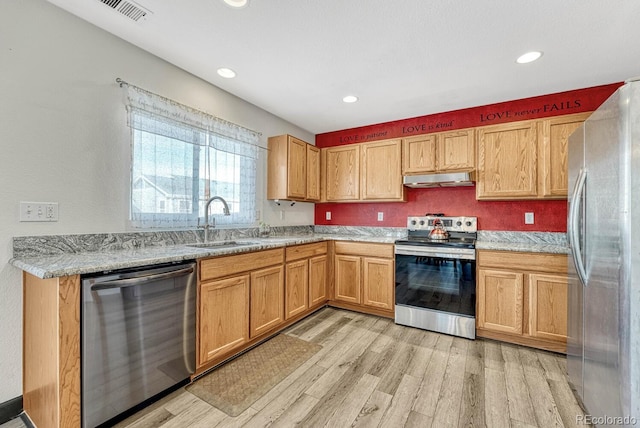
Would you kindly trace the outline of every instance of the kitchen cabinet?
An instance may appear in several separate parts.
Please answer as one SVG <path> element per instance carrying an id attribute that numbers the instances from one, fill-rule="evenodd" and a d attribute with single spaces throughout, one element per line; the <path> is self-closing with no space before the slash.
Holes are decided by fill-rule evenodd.
<path id="1" fill-rule="evenodd" d="M 273 330 L 284 322 L 284 249 L 279 248 L 243 254 L 217 257 L 199 260 L 198 318 L 197 325 L 197 364 L 199 372 L 232 355 L 248 345 L 253 339 Z"/>
<path id="2" fill-rule="evenodd" d="M 378 142 L 362 144 L 361 149 L 361 200 L 399 200 L 403 199 L 404 191 L 402 180 L 401 165 L 401 144 L 400 140 L 387 140 Z"/>
<path id="3" fill-rule="evenodd" d="M 475 169 L 475 142 L 473 129 L 467 129 L 443 133 L 429 134 L 408 138 L 402 140 L 403 154 L 403 161 L 402 172 L 406 175 L 456 171 L 467 171 Z"/>
<path id="4" fill-rule="evenodd" d="M 325 175 L 323 179 L 325 183 L 326 200 L 331 202 L 348 201 L 356 201 L 360 199 L 360 145 L 356 144 L 334 147 L 322 149 L 324 162 L 323 170 Z"/>
<path id="5" fill-rule="evenodd" d="M 540 191 L 540 196 L 546 198 L 566 198 L 568 192 L 567 188 L 568 180 L 568 138 L 588 117 L 592 113 L 581 113 L 550 118 L 538 122 L 539 147 L 540 157 L 538 184 Z"/>
<path id="6" fill-rule="evenodd" d="M 199 331 L 199 362 L 204 363 L 212 360 L 219 356 L 232 351 L 244 345 L 249 339 L 249 291 L 250 279 L 249 275 L 240 275 L 235 277 L 211 281 L 201 285 L 200 292 L 199 318 L 200 322 Z"/>
<path id="7" fill-rule="evenodd" d="M 290 135 L 282 135 L 268 138 L 267 185 L 267 199 L 273 200 L 277 199 L 297 201 L 318 201 L 320 196 L 320 153 L 319 149 L 305 142 Z"/>
<path id="8" fill-rule="evenodd" d="M 287 247 L 285 255 L 286 262 L 285 299 L 285 319 L 289 319 L 326 303 L 327 299 L 327 242 L 316 243 Z"/>
<path id="9" fill-rule="evenodd" d="M 395 270 L 393 245 L 356 242 L 340 242 L 335 242 L 334 269 L 334 285 L 333 302 L 336 306 L 386 316 L 393 317 L 395 284 L 394 282 Z"/>
<path id="10" fill-rule="evenodd" d="M 253 271 L 250 276 L 251 280 L 250 287 L 250 316 L 249 320 L 250 330 L 250 338 L 254 338 L 268 331 L 282 323 L 284 320 L 284 271 L 282 266 L 276 266 L 270 268 Z"/>
<path id="11" fill-rule="evenodd" d="M 324 194 L 323 200 L 333 202 L 405 201 L 405 194 L 402 179 L 401 167 L 402 163 L 402 150 L 401 141 L 397 139 L 333 147 L 322 149 Z"/>
<path id="12" fill-rule="evenodd" d="M 567 148 L 569 135 L 588 117 L 590 113 L 573 114 L 545 119 L 510 123 L 480 128 L 477 130 L 478 176 L 476 195 L 478 200 L 543 199 L 563 199 L 567 197 L 568 152 Z"/>
<path id="13" fill-rule="evenodd" d="M 477 336 L 486 337 L 559 352 L 566 352 L 567 318 L 567 256 L 560 254 L 537 253 L 479 250 L 477 260 Z"/>

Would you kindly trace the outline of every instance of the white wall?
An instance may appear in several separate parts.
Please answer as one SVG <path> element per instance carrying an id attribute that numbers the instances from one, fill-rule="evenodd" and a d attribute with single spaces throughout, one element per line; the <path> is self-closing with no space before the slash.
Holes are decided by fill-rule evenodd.
<path id="1" fill-rule="evenodd" d="M 27 235 L 120 232 L 127 230 L 130 141 L 121 91 L 115 82 L 116 77 L 162 95 L 263 133 L 263 146 L 268 136 L 289 133 L 310 142 L 314 141 L 313 135 L 223 91 L 75 17 L 43 0 L 1 0 L 0 5 L 0 354 L 0 403 L 21 395 L 21 297 L 21 272 L 7 263 L 12 256 L 12 237 Z M 262 209 L 264 220 L 273 225 L 298 225 L 313 224 L 313 205 L 300 203 L 285 209 L 284 221 L 280 219 L 280 209 L 272 202 L 264 202 Z M 19 201 L 50 201 L 59 203 L 59 221 L 55 223 L 18 223 Z M 265 193 L 265 173 L 263 165 L 258 173 L 260 201 Z"/>

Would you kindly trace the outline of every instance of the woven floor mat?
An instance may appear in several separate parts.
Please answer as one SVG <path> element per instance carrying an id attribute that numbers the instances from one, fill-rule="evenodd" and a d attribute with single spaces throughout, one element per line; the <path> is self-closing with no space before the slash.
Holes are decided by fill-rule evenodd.
<path id="1" fill-rule="evenodd" d="M 197 396 L 232 417 L 239 415 L 259 398 L 276 385 L 322 348 L 320 345 L 282 334 L 280 334 L 203 377 L 186 387 L 187 391 Z"/>

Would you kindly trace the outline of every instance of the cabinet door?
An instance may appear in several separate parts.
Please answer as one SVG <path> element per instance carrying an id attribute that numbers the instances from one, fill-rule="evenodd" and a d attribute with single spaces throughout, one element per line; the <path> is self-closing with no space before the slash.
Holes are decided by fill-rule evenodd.
<path id="1" fill-rule="evenodd" d="M 308 260 L 299 260 L 301 261 L 291 262 L 286 264 L 285 297 L 285 319 L 288 319 L 298 314 L 305 312 L 308 308 Z"/>
<path id="2" fill-rule="evenodd" d="M 336 255 L 334 268 L 335 272 L 335 286 L 334 299 L 337 300 L 357 304 L 361 304 L 361 297 L 360 293 L 361 287 L 361 258 L 357 256 L 340 255 Z"/>
<path id="3" fill-rule="evenodd" d="M 309 259 L 309 307 L 313 307 L 324 303 L 328 300 L 327 289 L 327 255 L 314 257 Z"/>
<path id="4" fill-rule="evenodd" d="M 586 119 L 590 113 L 577 114 L 552 118 L 539 122 L 539 150 L 540 154 L 539 171 L 539 178 L 538 183 L 541 190 L 539 195 L 546 198 L 567 198 L 568 174 L 568 138 Z"/>
<path id="5" fill-rule="evenodd" d="M 236 277 L 203 283 L 200 289 L 199 324 L 199 365 L 203 365 L 218 356 L 240 347 L 249 340 L 249 274 Z"/>
<path id="6" fill-rule="evenodd" d="M 537 154 L 536 121 L 528 121 L 482 128 L 478 129 L 478 179 L 476 189 L 478 199 L 537 199 Z"/>
<path id="7" fill-rule="evenodd" d="M 477 306 L 477 327 L 483 329 L 516 334 L 522 334 L 523 302 L 523 274 L 509 271 L 482 269 L 478 269 Z"/>
<path id="8" fill-rule="evenodd" d="M 320 149 L 307 143 L 306 161 L 307 162 L 306 169 L 306 199 L 316 201 L 320 199 Z"/>
<path id="9" fill-rule="evenodd" d="M 361 148 L 361 193 L 362 199 L 366 200 L 385 199 L 383 200 L 394 199 L 399 200 L 403 198 L 403 191 L 401 165 L 401 140 L 391 140 L 379 142 L 363 144 Z"/>
<path id="10" fill-rule="evenodd" d="M 359 168 L 360 160 L 360 149 L 359 145 L 351 145 L 345 146 L 333 147 L 325 149 L 325 177 L 326 197 L 327 201 L 336 201 L 359 200 L 360 196 L 360 172 Z"/>
<path id="11" fill-rule="evenodd" d="M 461 131 L 437 134 L 437 167 L 438 171 L 445 171 L 468 170 L 475 168 L 475 149 L 474 130 L 465 130 Z"/>
<path id="12" fill-rule="evenodd" d="M 363 265 L 363 305 L 370 306 L 382 309 L 391 310 L 394 308 L 394 298 L 395 286 L 394 281 L 395 265 L 393 260 L 387 259 L 382 259 L 365 257 L 362 261 Z"/>
<path id="13" fill-rule="evenodd" d="M 413 174 L 435 172 L 436 168 L 436 135 L 430 134 L 406 139 L 402 139 L 403 161 L 402 170 L 403 174 Z"/>
<path id="14" fill-rule="evenodd" d="M 284 321 L 284 295 L 283 266 L 279 266 L 251 272 L 251 294 L 250 317 L 250 337 L 253 338 L 275 327 L 279 324 Z"/>
<path id="15" fill-rule="evenodd" d="M 567 337 L 567 293 L 568 289 L 567 276 L 551 275 L 529 274 L 529 334 L 534 337 L 566 343 Z"/>
<path id="16" fill-rule="evenodd" d="M 287 195 L 289 198 L 304 199 L 306 198 L 306 168 L 307 164 L 306 160 L 307 150 L 307 143 L 290 136 L 289 135 L 288 145 L 287 168 L 288 172 L 287 177 Z"/>

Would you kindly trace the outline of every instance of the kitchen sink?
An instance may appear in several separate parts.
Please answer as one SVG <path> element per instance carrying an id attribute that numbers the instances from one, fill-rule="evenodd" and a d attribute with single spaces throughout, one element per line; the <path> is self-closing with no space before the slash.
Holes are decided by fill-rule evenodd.
<path id="1" fill-rule="evenodd" d="M 203 243 L 187 244 L 186 246 L 190 247 L 201 248 L 215 249 L 220 248 L 230 248 L 243 246 L 256 245 L 260 243 L 254 242 L 248 242 L 226 241 L 212 241 L 214 242 Z"/>

